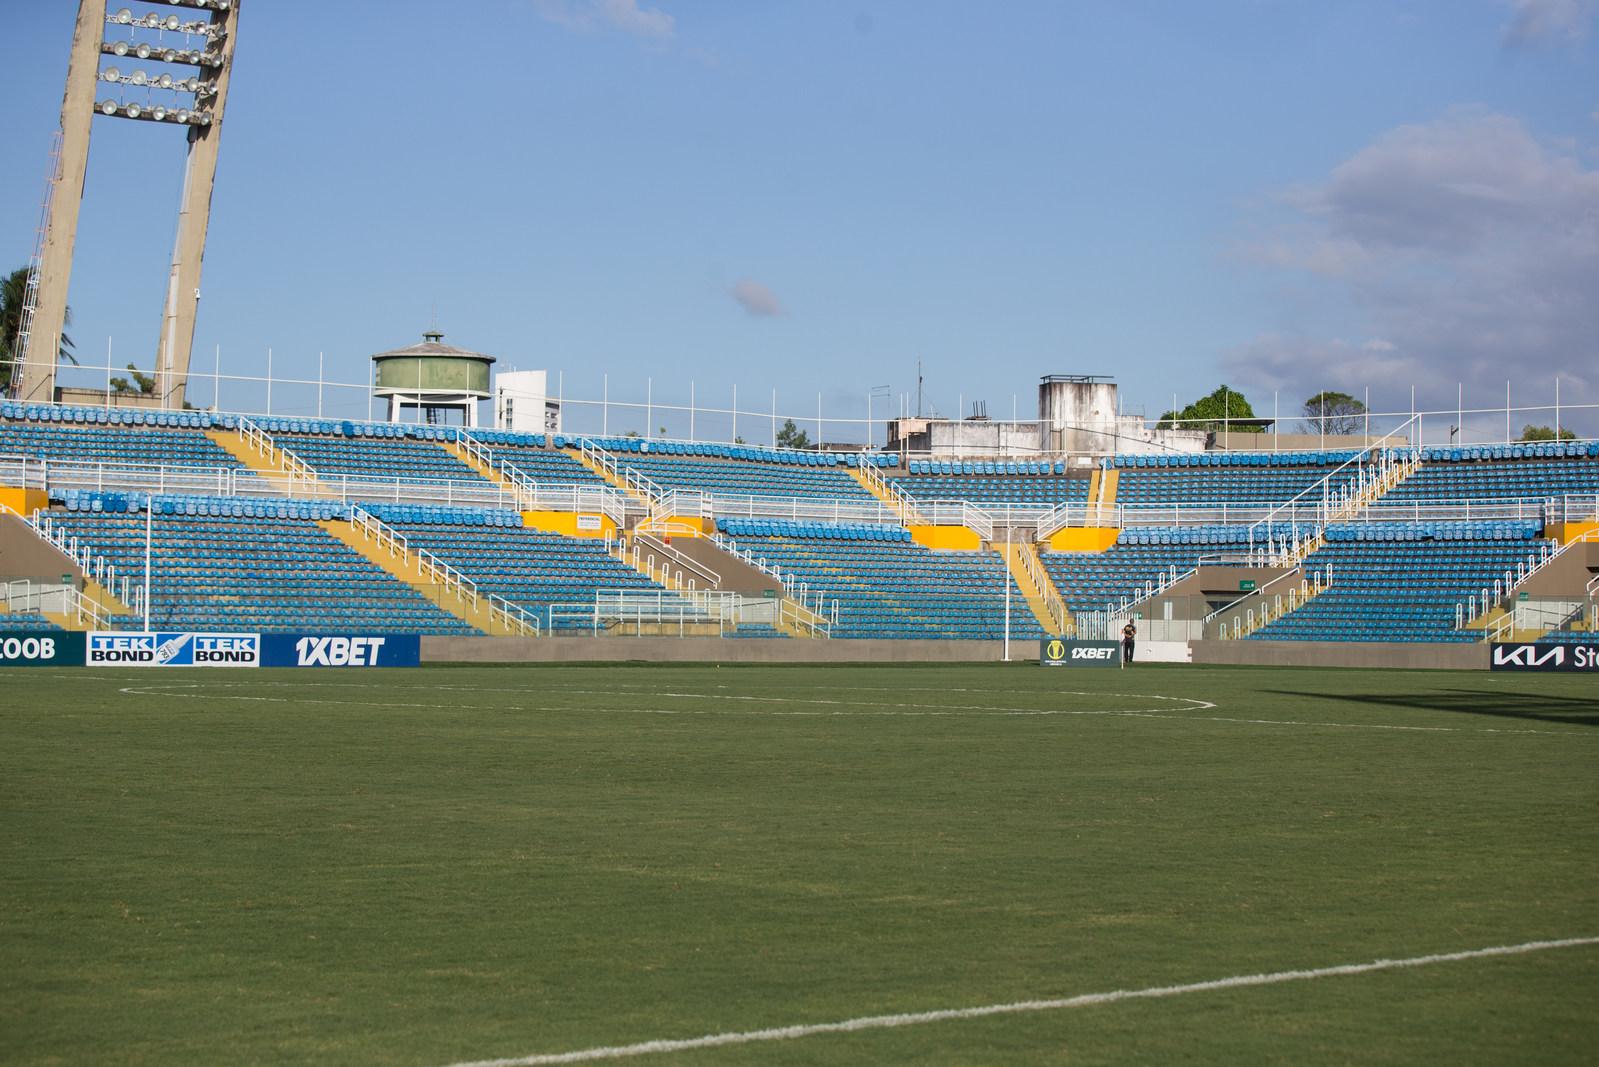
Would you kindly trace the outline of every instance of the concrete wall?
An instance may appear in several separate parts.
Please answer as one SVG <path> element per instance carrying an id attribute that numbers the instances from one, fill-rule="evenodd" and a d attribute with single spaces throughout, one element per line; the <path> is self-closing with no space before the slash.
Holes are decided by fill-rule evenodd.
<path id="1" fill-rule="evenodd" d="M 976 641 L 804 640 L 638 637 L 475 638 L 423 636 L 422 640 L 423 663 L 464 662 L 487 663 L 569 663 L 603 661 L 739 663 L 843 663 L 996 662 L 1001 659 L 1002 643 Z M 1011 643 L 1012 660 L 1037 660 L 1037 641 L 1019 640 Z"/>
<path id="2" fill-rule="evenodd" d="M 423 663 L 567 663 L 600 662 L 804 663 L 809 664 L 999 662 L 1002 643 L 972 641 L 792 640 L 650 637 L 465 638 L 459 637 L 422 637 Z M 1141 662 L 1190 662 L 1198 664 L 1370 668 L 1487 669 L 1488 653 L 1486 645 L 1286 642 L 1250 641 L 1139 642 L 1138 657 Z M 1039 650 L 1035 641 L 1019 640 L 1011 643 L 1011 661 L 1036 661 Z"/>
<path id="3" fill-rule="evenodd" d="M 0 578 L 12 580 L 25 579 L 58 583 L 62 575 L 70 573 L 81 578 L 80 569 L 70 559 L 48 543 L 40 539 L 24 521 L 12 515 L 0 514 Z"/>
<path id="4" fill-rule="evenodd" d="M 1482 644 L 1417 644 L 1370 642 L 1345 643 L 1241 640 L 1237 641 L 1200 641 L 1193 644 L 1193 663 L 1206 664 L 1376 668 L 1487 669 L 1489 657 L 1487 646 Z"/>
<path id="5" fill-rule="evenodd" d="M 1274 433 L 1269 430 L 1263 433 L 1233 432 L 1215 432 L 1213 444 L 1216 449 L 1235 451 L 1291 451 L 1346 450 L 1368 447 L 1384 439 L 1379 436 L 1347 435 L 1328 435 L 1324 437 L 1316 434 Z"/>

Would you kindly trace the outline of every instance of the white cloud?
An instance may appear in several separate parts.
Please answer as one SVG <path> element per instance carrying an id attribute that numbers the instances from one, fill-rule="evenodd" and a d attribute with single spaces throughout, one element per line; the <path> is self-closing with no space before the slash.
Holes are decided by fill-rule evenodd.
<path id="1" fill-rule="evenodd" d="M 1511 0 L 1513 9 L 1510 19 L 1502 29 L 1501 40 L 1506 47 L 1518 47 L 1549 42 L 1576 42 L 1585 38 L 1599 6 L 1599 0 Z"/>
<path id="2" fill-rule="evenodd" d="M 730 295 L 748 314 L 758 317 L 773 317 L 783 315 L 783 310 L 776 296 L 765 286 L 750 279 L 741 279 L 730 289 Z"/>
<path id="3" fill-rule="evenodd" d="M 536 11 L 546 20 L 569 29 L 586 32 L 601 29 L 611 29 L 641 38 L 661 42 L 670 41 L 675 35 L 675 17 L 657 8 L 640 7 L 638 0 L 533 0 Z"/>
<path id="4" fill-rule="evenodd" d="M 1253 249 L 1260 263 L 1316 280 L 1318 296 L 1347 319 L 1342 333 L 1381 338 L 1388 348 L 1320 337 L 1309 326 L 1259 338 L 1235 349 L 1224 359 L 1229 373 L 1312 393 L 1321 387 L 1423 387 L 1463 381 L 1469 390 L 1502 389 L 1507 377 L 1550 390 L 1556 373 L 1574 393 L 1599 380 L 1599 174 L 1572 151 L 1540 142 L 1514 117 L 1462 111 L 1432 123 L 1399 127 L 1335 167 L 1325 183 L 1284 194 L 1293 218 Z"/>

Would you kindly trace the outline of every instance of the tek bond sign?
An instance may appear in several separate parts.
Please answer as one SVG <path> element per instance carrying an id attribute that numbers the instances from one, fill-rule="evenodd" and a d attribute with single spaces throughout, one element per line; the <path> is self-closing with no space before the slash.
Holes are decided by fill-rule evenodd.
<path id="1" fill-rule="evenodd" d="M 261 638 L 259 634 L 159 632 L 95 632 L 88 634 L 85 664 L 89 666 L 195 666 L 254 667 L 259 665 Z"/>
<path id="2" fill-rule="evenodd" d="M 1492 645 L 1490 669 L 1498 671 L 1599 671 L 1599 644 L 1554 644 L 1505 643 Z"/>
<path id="3" fill-rule="evenodd" d="M 1084 641 L 1046 638 L 1041 641 L 1040 652 L 1040 663 L 1045 666 L 1090 667 L 1116 668 L 1120 666 L 1120 646 L 1114 641 Z"/>
<path id="4" fill-rule="evenodd" d="M 269 635 L 262 637 L 261 665 L 268 667 L 316 667 L 327 668 L 414 667 L 420 665 L 420 636 L 414 635 Z"/>
<path id="5" fill-rule="evenodd" d="M 47 631 L 15 631 L 0 635 L 0 667 L 27 666 L 81 666 L 84 662 L 85 634 L 77 632 Z"/>

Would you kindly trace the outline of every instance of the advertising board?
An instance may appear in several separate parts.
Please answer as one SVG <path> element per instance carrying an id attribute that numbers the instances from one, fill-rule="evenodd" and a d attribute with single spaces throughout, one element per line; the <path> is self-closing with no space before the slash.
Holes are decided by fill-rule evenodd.
<path id="1" fill-rule="evenodd" d="M 1088 667 L 1101 667 L 1116 668 L 1120 666 L 1120 646 L 1114 641 L 1087 641 L 1056 638 L 1043 638 L 1040 647 L 1040 663 L 1045 666 Z"/>
<path id="2" fill-rule="evenodd" d="M 1566 672 L 1599 671 L 1599 643 L 1573 644 L 1496 643 L 1491 646 L 1489 669 L 1499 671 L 1561 671 Z"/>
<path id="3" fill-rule="evenodd" d="M 257 634 L 173 632 L 95 632 L 88 633 L 86 655 L 82 662 L 90 666 L 158 666 L 254 667 L 259 665 L 261 637 Z"/>
<path id="4" fill-rule="evenodd" d="M 80 632 L 52 631 L 13 631 L 0 634 L 0 667 L 27 666 L 80 666 L 84 665 L 85 635 Z"/>
<path id="5" fill-rule="evenodd" d="M 268 667 L 361 668 L 366 667 L 414 667 L 420 665 L 420 637 L 415 635 L 292 634 L 268 634 L 262 636 L 261 665 Z"/>

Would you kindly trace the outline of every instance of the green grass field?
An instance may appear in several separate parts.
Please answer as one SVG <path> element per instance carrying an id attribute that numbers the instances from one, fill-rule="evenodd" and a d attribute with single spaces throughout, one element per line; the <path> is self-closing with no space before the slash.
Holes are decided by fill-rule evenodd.
<path id="1" fill-rule="evenodd" d="M 0 680 L 0 1061 L 9 1064 L 377 1064 L 422 1067 L 883 1015 L 1000 1004 L 1599 935 L 1599 709 L 1591 677 L 1162 667 L 1116 672 L 997 666 L 442 668 L 382 672 L 10 670 Z M 624 1061 L 651 1064 L 1592 1063 L 1599 1054 L 1599 946 L 1588 945 L 1308 980 L 658 1054 Z"/>

